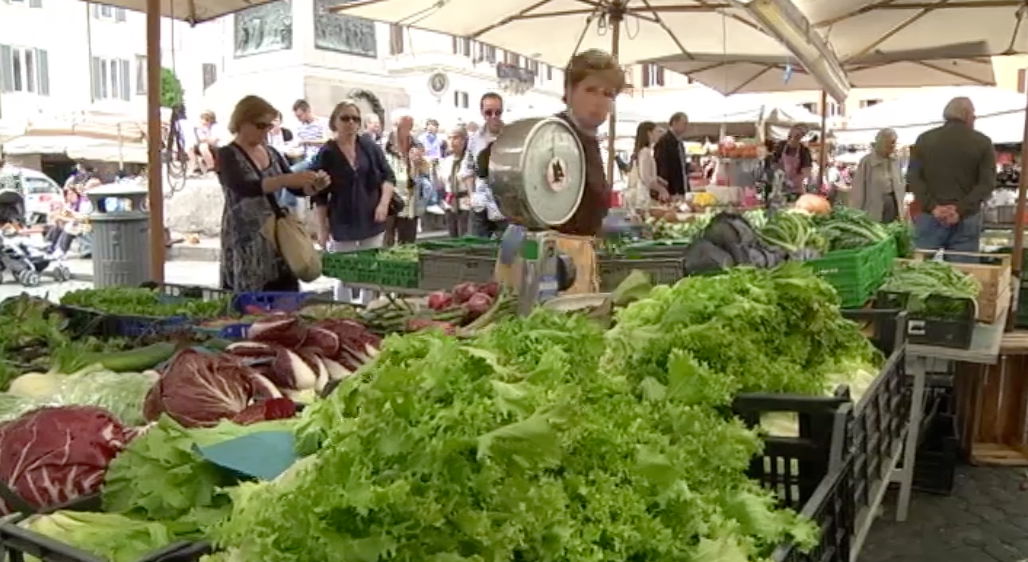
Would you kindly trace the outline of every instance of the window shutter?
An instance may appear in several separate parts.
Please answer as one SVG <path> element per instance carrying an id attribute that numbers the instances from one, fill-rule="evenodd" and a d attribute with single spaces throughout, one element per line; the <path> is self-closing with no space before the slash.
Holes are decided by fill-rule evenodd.
<path id="1" fill-rule="evenodd" d="M 96 19 L 100 19 L 100 6 L 97 4 L 93 4 L 92 7 L 93 18 Z"/>
<path id="2" fill-rule="evenodd" d="M 120 95 L 122 100 L 129 101 L 131 98 L 131 83 L 129 69 L 129 61 L 124 59 L 119 61 L 120 71 L 120 86 L 121 90 Z"/>
<path id="3" fill-rule="evenodd" d="M 122 22 L 126 21 L 126 12 L 124 8 L 115 8 L 115 22 Z"/>
<path id="4" fill-rule="evenodd" d="M 29 0 L 29 7 L 32 8 L 40 8 L 42 7 L 41 2 L 41 0 Z"/>
<path id="5" fill-rule="evenodd" d="M 146 57 L 141 55 L 136 55 L 136 72 L 135 76 L 136 84 L 136 95 L 146 95 L 147 82 Z"/>
<path id="6" fill-rule="evenodd" d="M 50 95 L 48 64 L 48 54 L 46 50 L 40 49 L 36 49 L 37 78 L 38 94 L 46 96 Z"/>
<path id="7" fill-rule="evenodd" d="M 102 78 L 101 73 L 101 62 L 99 58 L 94 56 L 91 61 L 91 76 L 92 96 L 94 101 L 102 98 L 101 85 Z"/>
<path id="8" fill-rule="evenodd" d="M 1017 77 L 1018 83 L 1017 87 L 1019 93 L 1026 93 L 1026 87 L 1028 87 L 1028 84 L 1026 84 L 1026 74 L 1028 74 L 1028 69 L 1020 69 L 1017 74 L 1018 78 Z"/>
<path id="9" fill-rule="evenodd" d="M 12 56 L 11 47 L 4 45 L 0 45 L 0 91 L 5 92 L 13 91 L 13 69 L 11 61 Z"/>

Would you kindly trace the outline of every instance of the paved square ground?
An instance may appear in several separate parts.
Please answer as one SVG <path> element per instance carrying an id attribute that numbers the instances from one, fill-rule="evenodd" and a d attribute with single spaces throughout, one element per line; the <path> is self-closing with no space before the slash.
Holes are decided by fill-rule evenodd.
<path id="1" fill-rule="evenodd" d="M 902 523 L 895 522 L 894 492 L 887 498 L 885 511 L 875 523 L 858 560 L 863 562 L 1028 562 L 1028 483 L 1025 469 L 958 466 L 954 491 L 951 496 L 939 496 L 917 492 L 913 499 L 908 520 Z"/>

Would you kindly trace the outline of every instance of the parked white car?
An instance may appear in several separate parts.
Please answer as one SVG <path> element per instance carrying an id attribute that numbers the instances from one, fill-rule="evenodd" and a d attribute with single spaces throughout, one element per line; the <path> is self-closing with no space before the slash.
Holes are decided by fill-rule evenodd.
<path id="1" fill-rule="evenodd" d="M 25 216 L 27 224 L 33 224 L 44 222 L 55 204 L 59 204 L 63 197 L 63 190 L 60 185 L 43 173 L 32 169 L 10 166 L 5 166 L 0 172 L 1 176 L 14 176 L 20 185 L 25 204 Z"/>

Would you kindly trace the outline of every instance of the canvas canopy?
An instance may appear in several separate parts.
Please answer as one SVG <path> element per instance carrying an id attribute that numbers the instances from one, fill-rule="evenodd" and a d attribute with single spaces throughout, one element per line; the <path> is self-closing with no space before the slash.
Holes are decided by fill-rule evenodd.
<path id="1" fill-rule="evenodd" d="M 997 144 L 1021 143 L 1023 135 L 1025 101 L 1023 95 L 995 88 L 981 87 L 965 87 L 924 91 L 863 109 L 850 116 L 846 128 L 834 130 L 837 141 L 844 145 L 869 145 L 879 130 L 888 127 L 897 131 L 899 145 L 909 145 L 914 143 L 918 135 L 943 123 L 942 113 L 946 103 L 954 97 L 965 96 L 971 99 L 975 107 L 977 118 L 974 127 L 988 136 Z"/>

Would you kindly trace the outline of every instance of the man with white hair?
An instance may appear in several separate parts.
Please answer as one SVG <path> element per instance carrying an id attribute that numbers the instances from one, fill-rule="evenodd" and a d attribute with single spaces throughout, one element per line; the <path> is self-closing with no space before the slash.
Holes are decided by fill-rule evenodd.
<path id="1" fill-rule="evenodd" d="M 978 252 L 982 224 L 980 211 L 983 203 L 990 195 L 996 184 L 996 159 L 992 141 L 986 135 L 974 130 L 975 114 L 974 106 L 968 97 L 956 97 L 948 103 L 943 112 L 945 124 L 921 134 L 912 148 L 906 179 L 922 212 L 914 217 L 917 248 L 934 250 L 939 249 L 963 252 Z"/>

